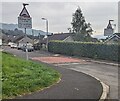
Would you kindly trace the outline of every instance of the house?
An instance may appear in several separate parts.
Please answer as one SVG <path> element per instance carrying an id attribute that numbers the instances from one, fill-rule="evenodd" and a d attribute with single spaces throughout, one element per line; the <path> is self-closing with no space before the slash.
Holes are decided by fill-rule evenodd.
<path id="1" fill-rule="evenodd" d="M 16 35 L 18 36 L 13 36 L 13 40 L 11 40 L 15 43 L 19 43 L 17 42 L 26 36 L 24 35 Z"/>
<path id="2" fill-rule="evenodd" d="M 16 35 L 10 35 L 2 34 L 2 39 L 3 43 L 7 43 L 12 42 L 17 43 L 17 41 L 24 37 L 23 35 L 19 35 L 15 36 Z"/>
<path id="3" fill-rule="evenodd" d="M 118 43 L 116 44 L 120 43 L 120 33 L 115 33 L 109 37 L 108 38 L 105 42 L 105 43 L 110 44 L 114 44 Z"/>
<path id="4" fill-rule="evenodd" d="M 3 43 L 7 43 L 11 42 L 19 44 L 24 44 L 28 43 L 33 44 L 33 40 L 28 37 L 29 36 L 25 37 L 25 35 L 15 35 L 17 36 L 14 35 L 10 35 L 2 34 L 2 39 Z"/>
<path id="5" fill-rule="evenodd" d="M 2 42 L 5 43 L 12 42 L 12 41 L 8 35 L 2 33 Z"/>
<path id="6" fill-rule="evenodd" d="M 44 38 L 41 42 L 41 44 L 46 44 L 47 43 L 47 39 L 48 37 L 48 42 L 52 41 L 53 40 L 58 40 L 66 42 L 70 42 L 74 41 L 72 37 L 72 34 L 68 33 L 62 33 L 60 34 L 56 34 L 50 35 L 46 38 Z"/>
<path id="7" fill-rule="evenodd" d="M 34 40 L 34 44 L 36 44 L 40 42 L 42 39 L 43 41 L 44 35 L 32 36 L 34 35 L 29 35 L 28 37 L 33 40 Z"/>
<path id="8" fill-rule="evenodd" d="M 19 44 L 23 44 L 23 45 L 27 43 L 32 44 L 33 44 L 33 40 L 28 37 L 25 37 L 25 36 L 16 42 Z"/>

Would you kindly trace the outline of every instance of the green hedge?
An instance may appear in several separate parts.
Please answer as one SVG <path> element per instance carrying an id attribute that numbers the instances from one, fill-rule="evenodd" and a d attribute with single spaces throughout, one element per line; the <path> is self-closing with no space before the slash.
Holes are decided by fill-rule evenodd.
<path id="1" fill-rule="evenodd" d="M 70 55 L 71 56 L 86 57 L 96 59 L 100 59 L 109 60 L 116 61 L 120 60 L 120 56 L 118 56 L 118 53 L 120 52 L 118 52 L 120 48 L 120 45 L 116 44 L 108 44 L 110 45 L 106 44 L 98 43 L 82 42 L 69 42 L 55 41 L 51 41 L 50 43 L 49 41 L 48 47 L 48 51 L 51 52 L 58 54 Z"/>

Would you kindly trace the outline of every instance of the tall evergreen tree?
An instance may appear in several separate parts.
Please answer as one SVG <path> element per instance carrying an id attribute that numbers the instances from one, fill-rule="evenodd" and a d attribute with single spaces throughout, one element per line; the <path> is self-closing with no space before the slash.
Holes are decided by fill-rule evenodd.
<path id="1" fill-rule="evenodd" d="M 79 6 L 73 15 L 72 22 L 71 22 L 73 33 L 77 34 L 76 35 L 75 40 L 78 41 L 87 41 L 85 40 L 86 38 L 84 37 L 87 37 L 91 38 L 92 31 L 93 31 L 91 27 L 91 24 L 90 23 L 86 23 L 85 18 L 83 15 L 83 14 L 81 10 Z"/>

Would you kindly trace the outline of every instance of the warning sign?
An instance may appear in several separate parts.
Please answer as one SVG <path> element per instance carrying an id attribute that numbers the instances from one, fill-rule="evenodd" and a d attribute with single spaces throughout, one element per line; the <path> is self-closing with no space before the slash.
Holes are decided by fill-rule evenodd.
<path id="1" fill-rule="evenodd" d="M 29 28 L 27 29 L 32 28 L 32 19 L 29 14 L 25 6 L 25 3 L 24 6 L 20 14 L 19 13 L 18 22 L 18 27 L 21 28 Z"/>

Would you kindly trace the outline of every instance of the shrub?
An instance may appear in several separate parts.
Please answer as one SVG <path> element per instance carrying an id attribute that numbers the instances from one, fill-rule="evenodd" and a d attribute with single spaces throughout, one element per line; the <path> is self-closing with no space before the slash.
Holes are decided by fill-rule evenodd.
<path id="1" fill-rule="evenodd" d="M 96 59 L 100 59 L 109 60 L 116 61 L 120 60 L 120 57 L 118 56 L 118 52 L 120 48 L 120 45 L 118 44 L 108 44 L 110 45 L 101 43 L 85 42 L 68 42 L 56 41 L 52 41 L 50 42 L 49 42 L 48 46 L 48 50 L 51 52 L 58 54 L 70 55 L 71 56 L 86 57 Z"/>

